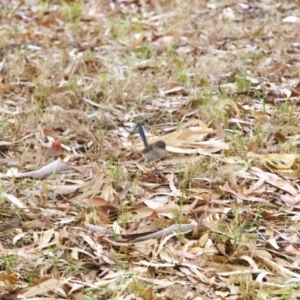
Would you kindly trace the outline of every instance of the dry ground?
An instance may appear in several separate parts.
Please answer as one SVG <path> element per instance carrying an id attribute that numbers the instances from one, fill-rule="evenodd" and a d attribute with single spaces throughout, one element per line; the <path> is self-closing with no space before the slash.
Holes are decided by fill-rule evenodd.
<path id="1" fill-rule="evenodd" d="M 300 263 L 299 145 L 300 57 L 300 1 L 167 0 L 71 1 L 14 1 L 2 0 L 0 26 L 0 148 L 1 184 L 0 299 L 169 299 L 299 299 Z M 151 170 L 141 157 L 142 144 L 135 130 L 136 121 L 142 121 L 149 140 L 164 139 L 168 147 L 168 156 L 158 163 L 157 170 Z"/>

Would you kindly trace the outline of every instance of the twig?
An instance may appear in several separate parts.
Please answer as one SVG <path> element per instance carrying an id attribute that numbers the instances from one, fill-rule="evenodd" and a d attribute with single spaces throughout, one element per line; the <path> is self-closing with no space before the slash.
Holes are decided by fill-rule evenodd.
<path id="1" fill-rule="evenodd" d="M 127 242 L 131 240 L 133 241 L 131 242 L 138 242 L 169 235 L 173 233 L 173 232 L 184 233 L 191 231 L 199 225 L 191 224 L 175 224 L 164 229 L 159 231 L 141 236 L 132 240 L 130 235 L 121 235 L 117 236 L 115 234 L 114 232 L 103 227 L 98 226 L 90 224 L 85 224 L 85 227 L 91 230 L 103 233 L 112 236 L 116 236 L 114 240 L 117 242 Z"/>
<path id="2" fill-rule="evenodd" d="M 97 137 L 92 129 L 91 130 L 91 131 L 93 135 L 99 144 L 102 145 L 102 144 Z"/>

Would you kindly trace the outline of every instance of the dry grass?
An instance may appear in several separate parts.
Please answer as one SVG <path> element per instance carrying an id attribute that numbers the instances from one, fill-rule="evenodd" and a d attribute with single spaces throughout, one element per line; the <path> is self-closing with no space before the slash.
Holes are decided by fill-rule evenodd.
<path id="1" fill-rule="evenodd" d="M 75 299 L 299 299 L 299 207 L 298 201 L 299 155 L 299 81 L 300 69 L 299 18 L 286 23 L 287 17 L 300 15 L 298 1 L 149 1 L 104 1 L 33 1 L 29 4 L 19 1 L 2 1 L 0 5 L 2 17 L 0 23 L 0 118 L 1 212 L 0 265 L 1 299 L 34 298 Z M 141 142 L 134 131 L 135 123 L 143 120 L 149 140 L 166 139 L 169 155 L 158 164 L 160 170 L 154 173 L 140 157 Z M 51 168 L 48 175 L 34 172 L 58 159 L 65 162 L 60 173 Z"/>

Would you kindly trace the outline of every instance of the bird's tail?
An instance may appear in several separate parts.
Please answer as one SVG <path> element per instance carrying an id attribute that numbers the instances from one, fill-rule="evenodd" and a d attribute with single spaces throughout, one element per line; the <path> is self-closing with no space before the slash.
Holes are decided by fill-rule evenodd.
<path id="1" fill-rule="evenodd" d="M 137 123 L 137 126 L 139 134 L 144 144 L 145 148 L 148 146 L 147 138 L 146 137 L 143 127 L 141 123 Z"/>

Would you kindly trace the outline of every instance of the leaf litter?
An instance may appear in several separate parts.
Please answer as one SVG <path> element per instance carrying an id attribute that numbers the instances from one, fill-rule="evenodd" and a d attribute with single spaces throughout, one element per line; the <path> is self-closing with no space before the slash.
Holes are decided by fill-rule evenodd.
<path id="1" fill-rule="evenodd" d="M 80 299 L 88 296 L 99 299 L 226 299 L 297 299 L 299 276 L 298 260 L 299 252 L 299 125 L 299 7 L 296 1 L 246 1 L 242 3 L 234 1 L 211 2 L 194 0 L 178 4 L 171 1 L 78 1 L 29 3 L 4 1 L 0 4 L 2 13 L 0 28 L 3 38 L 0 51 L 0 118 L 1 236 L 0 240 L 1 274 L 1 297 L 9 299 L 25 298 Z M 142 142 L 134 132 L 135 124 L 142 120 L 150 143 L 162 139 L 167 143 L 168 156 L 157 164 L 157 170 L 150 169 L 141 157 Z"/>

